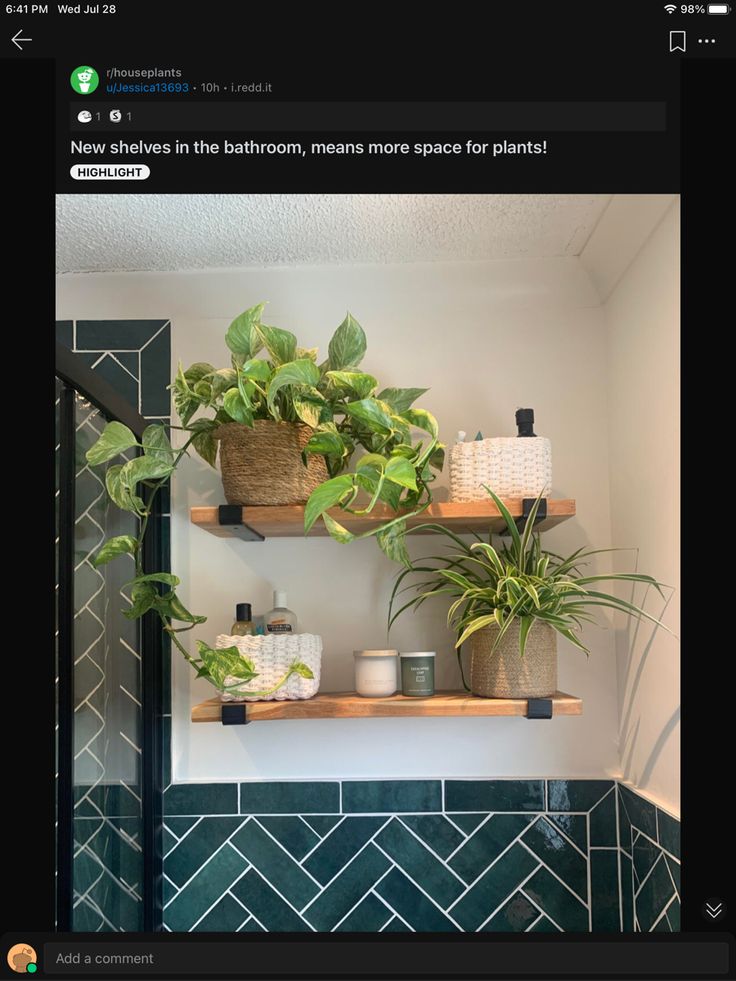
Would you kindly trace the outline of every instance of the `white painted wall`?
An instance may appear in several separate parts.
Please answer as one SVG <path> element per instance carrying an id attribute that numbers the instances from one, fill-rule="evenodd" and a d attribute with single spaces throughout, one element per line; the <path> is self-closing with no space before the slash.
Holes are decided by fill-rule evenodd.
<path id="1" fill-rule="evenodd" d="M 607 346 L 612 534 L 616 544 L 639 546 L 639 568 L 676 588 L 662 620 L 677 635 L 680 603 L 679 578 L 679 201 L 673 203 L 605 303 Z M 679 642 L 665 631 L 621 622 L 616 631 L 622 767 L 625 779 L 672 812 L 679 815 L 680 769 L 680 701 Z M 663 608 L 662 602 L 649 607 L 655 613 Z"/>
<path id="2" fill-rule="evenodd" d="M 545 535 L 553 551 L 611 544 L 609 493 L 606 342 L 602 309 L 586 272 L 576 258 L 484 262 L 282 268 L 198 272 L 65 275 L 58 278 L 59 318 L 171 318 L 173 360 L 228 363 L 222 335 L 233 315 L 263 299 L 268 300 L 267 322 L 293 330 L 303 343 L 324 348 L 348 308 L 366 328 L 369 349 L 363 366 L 386 384 L 431 387 L 423 402 L 436 413 L 446 442 L 460 429 L 513 435 L 514 410 L 523 404 L 535 407 L 539 432 L 553 439 L 554 495 L 576 497 L 579 516 Z M 282 721 L 242 728 L 190 724 L 190 706 L 212 694 L 205 681 L 196 681 L 181 658 L 174 661 L 173 726 L 174 776 L 177 781 L 324 777 L 517 776 L 617 776 L 619 772 L 617 686 L 613 631 L 590 629 L 586 638 L 593 651 L 590 659 L 560 641 L 560 687 L 584 698 L 583 716 L 536 723 L 521 719 L 453 719 Z M 210 620 L 197 634 L 211 641 L 231 623 L 236 601 L 251 601 L 258 612 L 269 608 L 272 587 L 285 588 L 303 629 L 324 637 L 323 690 L 353 688 L 352 649 L 386 646 L 385 617 L 394 568 L 371 541 L 342 546 L 329 540 L 273 540 L 259 545 L 219 539 L 189 525 L 189 506 L 225 502 L 218 476 L 197 459 L 183 465 L 173 488 L 172 567 L 183 578 L 182 596 L 187 605 Z M 398 623 L 390 643 L 401 649 L 435 649 L 438 653 L 438 687 L 458 687 L 459 679 L 443 605 L 439 602 Z M 413 549 L 419 555 L 432 539 L 418 539 Z"/>

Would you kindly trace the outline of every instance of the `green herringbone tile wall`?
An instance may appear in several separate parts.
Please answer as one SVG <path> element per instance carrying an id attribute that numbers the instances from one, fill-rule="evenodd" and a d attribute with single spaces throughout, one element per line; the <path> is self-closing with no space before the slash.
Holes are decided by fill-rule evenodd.
<path id="1" fill-rule="evenodd" d="M 628 789 L 606 780 L 368 780 L 197 785 L 173 785 L 166 791 L 165 926 L 170 931 L 380 932 L 385 931 L 514 931 L 615 932 L 637 929 L 678 930 L 679 888 L 679 824 Z M 622 822 L 627 836 L 624 850 L 619 846 Z M 647 822 L 654 811 L 654 828 Z"/>

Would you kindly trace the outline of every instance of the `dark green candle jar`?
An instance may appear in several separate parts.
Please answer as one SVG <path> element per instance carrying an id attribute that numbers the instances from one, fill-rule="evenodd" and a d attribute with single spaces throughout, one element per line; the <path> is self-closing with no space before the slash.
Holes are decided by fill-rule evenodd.
<path id="1" fill-rule="evenodd" d="M 402 695 L 412 697 L 425 697 L 434 695 L 434 674 L 435 652 L 403 652 L 399 654 L 401 669 Z"/>

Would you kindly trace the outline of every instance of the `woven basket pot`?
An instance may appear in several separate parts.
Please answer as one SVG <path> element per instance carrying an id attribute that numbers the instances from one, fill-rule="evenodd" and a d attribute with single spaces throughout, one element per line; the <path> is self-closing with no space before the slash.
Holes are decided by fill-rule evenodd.
<path id="1" fill-rule="evenodd" d="M 256 420 L 252 428 L 240 423 L 226 423 L 214 431 L 215 438 L 220 440 L 220 463 L 223 486 L 227 502 L 232 505 L 281 505 L 304 504 L 313 490 L 329 477 L 323 457 L 316 455 L 309 455 L 306 467 L 300 455 L 314 430 L 301 423 L 279 422 L 271 420 Z"/>
<path id="2" fill-rule="evenodd" d="M 549 495 L 552 483 L 552 461 L 550 441 L 543 437 L 528 438 L 508 437 L 499 437 L 460 443 L 451 447 L 449 452 L 450 502 L 489 501 L 484 485 L 489 487 L 502 498 L 535 498 L 540 494 Z"/>
<path id="3" fill-rule="evenodd" d="M 555 630 L 545 623 L 536 619 L 527 636 L 524 657 L 519 654 L 519 634 L 520 624 L 518 618 L 511 625 L 494 651 L 492 649 L 500 628 L 493 626 L 485 627 L 471 635 L 471 657 L 470 688 L 474 695 L 493 698 L 539 698 L 552 696 L 557 689 L 557 647 Z"/>
<path id="4" fill-rule="evenodd" d="M 228 692 L 219 694 L 222 701 L 258 701 L 307 699 L 313 697 L 318 691 L 320 680 L 322 641 L 318 635 L 306 634 L 271 634 L 264 636 L 242 636 L 220 635 L 216 638 L 216 649 L 237 647 L 241 654 L 253 662 L 257 677 Z M 249 692 L 267 691 L 275 686 L 286 674 L 289 668 L 295 661 L 305 664 L 313 672 L 313 679 L 304 678 L 295 673 L 271 695 L 248 695 Z M 225 685 L 237 685 L 238 678 L 228 676 L 225 680 Z"/>

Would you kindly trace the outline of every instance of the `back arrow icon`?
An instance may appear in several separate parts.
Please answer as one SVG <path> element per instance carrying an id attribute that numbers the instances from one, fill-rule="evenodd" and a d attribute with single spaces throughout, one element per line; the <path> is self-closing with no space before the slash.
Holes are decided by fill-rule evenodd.
<path id="1" fill-rule="evenodd" d="M 23 29 L 19 29 L 15 36 L 12 37 L 11 40 L 21 52 L 23 49 L 19 41 L 30 41 L 33 39 L 20 36 Z"/>

